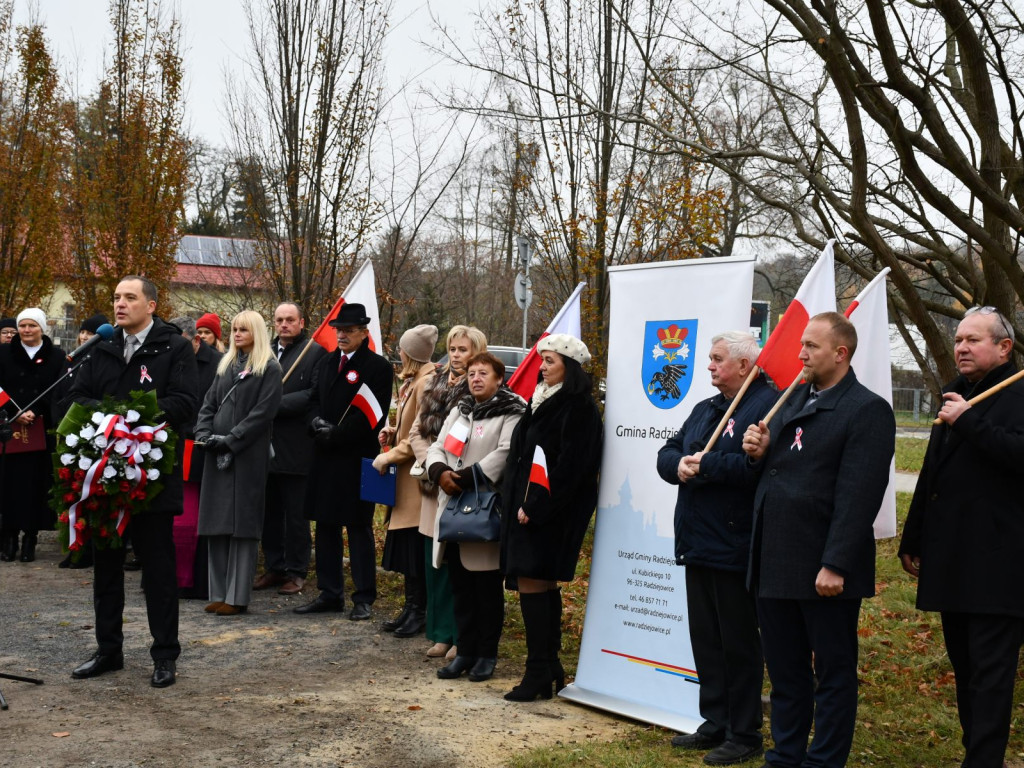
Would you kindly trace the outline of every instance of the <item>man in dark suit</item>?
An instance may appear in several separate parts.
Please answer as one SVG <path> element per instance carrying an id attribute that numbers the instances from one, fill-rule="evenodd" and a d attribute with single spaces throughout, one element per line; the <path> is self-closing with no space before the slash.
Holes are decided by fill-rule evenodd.
<path id="1" fill-rule="evenodd" d="M 699 709 L 704 721 L 694 733 L 674 736 L 673 746 L 707 751 L 703 761 L 710 765 L 729 765 L 751 760 L 763 753 L 762 706 L 763 661 L 754 600 L 746 586 L 746 571 L 749 558 L 753 499 L 758 477 L 742 449 L 743 426 L 764 417 L 778 396 L 761 374 L 753 380 L 712 450 L 706 451 L 707 442 L 751 372 L 760 350 L 750 333 L 733 331 L 713 336 L 708 369 L 719 394 L 696 405 L 678 433 L 660 449 L 656 465 L 663 480 L 679 486 L 675 515 L 676 563 L 685 566 L 689 634 L 699 680 Z"/>
<path id="2" fill-rule="evenodd" d="M 899 554 L 905 571 L 920 579 L 916 606 L 921 610 L 940 611 L 946 648 L 956 679 L 957 700 L 966 754 L 962 766 L 973 768 L 1001 768 L 1008 742 L 1019 653 L 1024 635 L 1024 496 L 1016 479 L 1024 462 L 1024 382 L 1016 382 L 973 406 L 967 400 L 995 387 L 1016 372 L 1012 362 L 1013 328 L 993 307 L 971 309 L 957 328 L 954 349 L 959 376 L 944 388 L 943 405 L 937 417 L 943 422 L 934 427 L 904 528 Z"/>
<path id="3" fill-rule="evenodd" d="M 286 595 L 298 594 L 304 587 L 311 555 L 310 525 L 303 512 L 307 477 L 314 447 L 306 431 L 314 415 L 313 400 L 316 390 L 315 374 L 320 360 L 328 354 L 321 346 L 307 337 L 302 309 L 296 303 L 284 302 L 277 307 L 274 314 L 276 337 L 271 344 L 285 374 L 282 399 L 273 423 L 273 452 L 266 487 L 266 506 L 262 537 L 265 571 L 255 582 L 253 588 L 257 590 L 279 587 L 278 593 Z"/>
<path id="4" fill-rule="evenodd" d="M 113 338 L 98 345 L 88 363 L 80 368 L 68 397 L 85 405 L 98 405 L 104 396 L 126 397 L 134 390 L 155 390 L 159 406 L 172 429 L 181 435 L 192 422 L 198 407 L 198 381 L 194 350 L 178 329 L 155 316 L 158 289 L 148 279 L 134 275 L 123 278 L 114 291 L 114 311 L 117 328 Z M 151 682 L 154 687 L 167 687 L 175 682 L 176 660 L 181 651 L 178 636 L 178 599 L 172 531 L 174 516 L 182 512 L 182 488 L 181 461 L 184 439 L 178 440 L 176 469 L 145 513 L 132 517 L 130 524 L 133 545 L 143 563 L 145 596 L 150 630 L 154 641 L 150 651 L 155 664 Z M 94 596 L 98 650 L 92 658 L 71 672 L 74 678 L 87 678 L 123 668 L 122 616 L 124 604 L 123 548 L 96 548 L 94 555 Z"/>
<path id="5" fill-rule="evenodd" d="M 859 383 L 849 364 L 858 344 L 854 326 L 839 313 L 822 313 L 810 319 L 800 341 L 804 382 L 781 410 L 771 432 L 763 421 L 746 429 L 742 446 L 760 473 L 754 504 L 754 534 L 748 578 L 755 593 L 765 659 L 771 683 L 771 729 L 775 747 L 766 753 L 766 763 L 774 768 L 839 768 L 845 765 L 852 745 L 857 707 L 858 616 L 862 599 L 873 597 L 875 554 L 873 524 L 883 499 L 895 442 L 895 421 L 890 405 Z M 815 738 L 807 745 L 813 721 Z"/>
<path id="6" fill-rule="evenodd" d="M 371 618 L 371 606 L 376 597 L 375 545 L 372 524 L 374 503 L 360 500 L 361 460 L 376 457 L 379 451 L 377 435 L 386 422 L 392 394 L 394 372 L 391 363 L 369 348 L 368 317 L 362 304 L 345 304 L 330 325 L 336 329 L 338 348 L 322 359 L 316 370 L 316 415 L 311 424 L 314 440 L 314 449 L 305 498 L 306 518 L 316 521 L 316 573 L 320 593 L 315 600 L 294 610 L 301 614 L 344 610 L 342 526 L 347 530 L 352 578 L 355 586 L 350 620 L 365 620 Z M 369 414 L 354 399 L 365 384 L 379 408 L 380 418 Z"/>

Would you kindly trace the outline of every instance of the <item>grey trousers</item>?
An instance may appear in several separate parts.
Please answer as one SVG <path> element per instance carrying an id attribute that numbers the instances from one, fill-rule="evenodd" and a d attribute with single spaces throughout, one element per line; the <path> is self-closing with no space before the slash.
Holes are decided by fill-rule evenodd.
<path id="1" fill-rule="evenodd" d="M 259 540 L 238 538 L 226 535 L 208 537 L 209 555 L 209 571 L 208 575 L 209 597 L 211 602 L 221 601 L 233 606 L 247 606 L 250 602 L 253 580 L 257 562 Z"/>

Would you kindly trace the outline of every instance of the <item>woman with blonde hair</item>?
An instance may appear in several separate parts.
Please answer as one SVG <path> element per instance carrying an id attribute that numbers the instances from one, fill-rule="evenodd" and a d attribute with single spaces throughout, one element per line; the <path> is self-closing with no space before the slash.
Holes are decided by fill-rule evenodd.
<path id="1" fill-rule="evenodd" d="M 400 638 L 411 637 L 424 630 L 426 611 L 425 553 L 418 528 L 422 503 L 421 483 L 409 473 L 416 459 L 408 436 L 418 414 L 420 401 L 424 390 L 435 374 L 435 367 L 429 363 L 438 338 L 438 329 L 432 325 L 419 325 L 406 331 L 400 338 L 399 349 L 402 365 L 399 378 L 402 382 L 398 393 L 395 426 L 386 428 L 378 435 L 383 449 L 372 464 L 383 474 L 391 464 L 397 466 L 396 493 L 395 505 L 390 508 L 381 565 L 386 570 L 403 574 L 405 585 L 405 602 L 401 614 L 382 623 L 382 628 Z"/>
<path id="2" fill-rule="evenodd" d="M 425 570 L 427 594 L 426 638 L 434 643 L 426 652 L 431 657 L 447 656 L 450 661 L 456 654 L 456 628 L 453 599 L 447 565 L 443 563 L 436 567 L 432 563 L 434 544 L 434 522 L 437 509 L 437 486 L 426 478 L 424 465 L 428 450 L 440 433 L 446 419 L 457 402 L 469 393 L 466 377 L 466 366 L 470 358 L 487 350 L 487 339 L 483 332 L 474 326 L 456 325 L 449 330 L 446 339 L 448 362 L 439 368 L 424 390 L 417 418 L 411 429 L 409 438 L 424 485 L 419 524 L 426 560 Z"/>
<path id="3" fill-rule="evenodd" d="M 207 449 L 201 490 L 198 534 L 207 538 L 209 550 L 209 603 L 205 611 L 222 615 L 235 615 L 247 611 L 263 524 L 265 483 L 270 459 L 271 427 L 282 396 L 282 370 L 271 349 L 266 324 L 258 313 L 249 310 L 238 313 L 232 321 L 230 346 L 218 365 L 216 378 L 205 397 L 195 430 L 197 442 L 204 442 Z"/>

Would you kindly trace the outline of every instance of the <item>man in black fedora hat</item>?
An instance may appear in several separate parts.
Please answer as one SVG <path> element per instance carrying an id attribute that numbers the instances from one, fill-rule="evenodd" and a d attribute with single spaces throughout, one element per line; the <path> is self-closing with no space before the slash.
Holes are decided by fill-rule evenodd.
<path id="1" fill-rule="evenodd" d="M 315 414 L 311 424 L 314 446 L 305 499 L 305 517 L 316 522 L 315 548 L 317 581 L 320 593 L 314 601 L 295 609 L 295 613 L 341 612 L 344 608 L 343 556 L 342 526 L 347 530 L 353 586 L 351 620 L 365 620 L 371 618 L 371 606 L 376 597 L 375 547 L 372 526 L 374 503 L 360 500 L 361 458 L 372 458 L 379 452 L 378 433 L 386 422 L 391 399 L 394 374 L 391 363 L 371 349 L 368 327 L 370 320 L 362 304 L 344 304 L 329 325 L 336 329 L 338 349 L 320 360 L 316 373 Z"/>

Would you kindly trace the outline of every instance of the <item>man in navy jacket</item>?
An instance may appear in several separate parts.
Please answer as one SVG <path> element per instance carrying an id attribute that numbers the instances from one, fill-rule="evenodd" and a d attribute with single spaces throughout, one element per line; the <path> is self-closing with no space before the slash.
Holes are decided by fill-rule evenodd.
<path id="1" fill-rule="evenodd" d="M 753 597 L 746 587 L 746 573 L 749 556 L 754 492 L 758 475 L 741 448 L 744 426 L 762 419 L 776 400 L 776 393 L 760 374 L 753 380 L 711 451 L 703 449 L 753 368 L 760 350 L 749 332 L 726 332 L 712 338 L 708 369 L 719 394 L 696 405 L 678 433 L 659 451 L 657 467 L 663 480 L 679 486 L 675 515 L 676 562 L 685 568 L 690 639 L 700 684 L 699 705 L 703 722 L 695 733 L 673 737 L 673 745 L 686 749 L 708 750 L 703 762 L 712 765 L 727 765 L 749 760 L 763 753 L 761 692 L 763 677 L 763 660 Z"/>
<path id="2" fill-rule="evenodd" d="M 801 339 L 804 384 L 796 389 L 769 428 L 763 421 L 747 428 L 742 445 L 760 473 L 754 504 L 754 532 L 749 579 L 755 592 L 764 654 L 771 685 L 771 729 L 775 747 L 766 753 L 767 764 L 775 768 L 840 768 L 845 765 L 852 745 L 857 707 L 858 620 L 861 600 L 873 596 L 875 555 L 873 525 L 887 488 L 895 441 L 895 421 L 890 405 L 858 382 L 850 364 L 858 342 L 855 327 L 842 315 L 832 312 L 811 317 Z M 815 737 L 807 746 L 812 723 Z"/>

